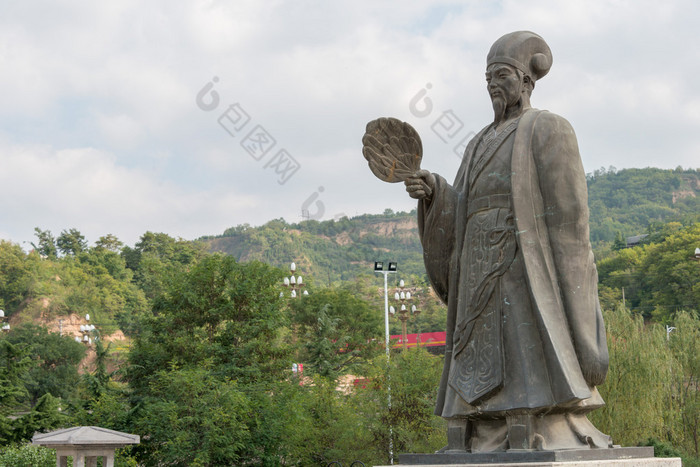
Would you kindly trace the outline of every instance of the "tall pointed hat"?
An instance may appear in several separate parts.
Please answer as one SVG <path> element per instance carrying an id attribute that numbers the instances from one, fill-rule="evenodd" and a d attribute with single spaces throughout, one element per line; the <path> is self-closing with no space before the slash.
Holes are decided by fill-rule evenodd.
<path id="1" fill-rule="evenodd" d="M 550 49 L 542 37 L 530 31 L 517 31 L 505 35 L 498 39 L 492 46 L 487 57 L 487 67 L 495 63 L 504 63 L 513 66 L 529 76 L 535 81 L 545 76 L 549 71 L 552 65 L 552 54 Z"/>

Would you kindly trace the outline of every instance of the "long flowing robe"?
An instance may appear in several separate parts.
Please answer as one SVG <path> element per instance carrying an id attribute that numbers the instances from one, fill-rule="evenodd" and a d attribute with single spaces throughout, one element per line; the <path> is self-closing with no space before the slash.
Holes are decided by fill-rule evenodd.
<path id="1" fill-rule="evenodd" d="M 453 186 L 436 174 L 436 188 L 430 200 L 419 200 L 418 219 L 426 269 L 435 290 L 448 307 L 446 354 L 436 413 L 447 418 L 494 419 L 519 411 L 534 414 L 581 414 L 604 404 L 595 387 L 604 381 L 609 361 L 604 326 L 597 294 L 597 274 L 589 239 L 586 179 L 573 129 L 565 119 L 549 112 L 530 109 L 495 136 L 489 125 L 470 141 Z"/>

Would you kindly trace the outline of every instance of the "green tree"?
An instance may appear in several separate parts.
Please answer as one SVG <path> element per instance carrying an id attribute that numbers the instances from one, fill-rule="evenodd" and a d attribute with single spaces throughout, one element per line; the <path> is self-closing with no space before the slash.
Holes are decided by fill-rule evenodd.
<path id="1" fill-rule="evenodd" d="M 665 328 L 657 324 L 645 325 L 641 315 L 634 316 L 621 306 L 611 311 L 606 310 L 604 316 L 608 338 L 608 344 L 610 356 L 610 368 L 605 383 L 597 388 L 606 402 L 604 407 L 591 413 L 589 417 L 595 426 L 603 432 L 611 435 L 615 444 L 636 446 L 651 437 L 667 439 L 670 431 L 677 430 L 676 413 L 671 407 L 671 386 L 677 365 L 667 344 Z"/>
<path id="2" fill-rule="evenodd" d="M 598 261 L 601 300 L 616 295 L 620 297 L 624 288 L 627 306 L 635 312 L 640 312 L 648 319 L 663 323 L 670 323 L 678 310 L 697 310 L 700 302 L 700 263 L 693 259 L 694 250 L 700 243 L 700 222 L 682 228 L 678 225 L 671 223 L 668 229 L 658 229 L 666 232 L 663 236 L 657 237 L 655 242 L 614 252 Z"/>
<path id="3" fill-rule="evenodd" d="M 13 422 L 10 417 L 14 415 L 18 410 L 20 406 L 20 401 L 26 396 L 27 392 L 23 383 L 22 378 L 31 365 L 30 350 L 25 346 L 13 345 L 5 339 L 0 339 L 0 445 L 9 443 L 15 439 Z"/>
<path id="4" fill-rule="evenodd" d="M 124 245 L 117 237 L 112 234 L 107 234 L 106 236 L 102 236 L 95 243 L 95 249 L 100 250 L 105 250 L 117 253 L 121 251 Z"/>
<path id="5" fill-rule="evenodd" d="M 63 230 L 56 240 L 56 244 L 59 250 L 65 255 L 77 255 L 87 249 L 87 243 L 84 236 L 75 228 L 72 228 L 68 230 Z"/>
<path id="6" fill-rule="evenodd" d="M 29 444 L 19 444 L 17 445 L 0 447 L 0 467 L 55 467 L 56 463 L 56 458 L 55 451 L 46 447 L 36 446 Z"/>
<path id="7" fill-rule="evenodd" d="M 678 371 L 674 373 L 673 384 L 674 393 L 671 398 L 676 404 L 675 408 L 680 414 L 682 435 L 671 440 L 675 446 L 681 447 L 687 452 L 693 454 L 696 458 L 700 458 L 700 320 L 695 316 L 686 312 L 680 312 L 676 316 L 672 326 L 676 328 L 669 336 L 670 349 L 679 365 Z"/>
<path id="8" fill-rule="evenodd" d="M 435 356 L 420 348 L 392 354 L 388 373 L 386 357 L 382 355 L 374 359 L 365 388 L 358 395 L 361 410 L 366 421 L 365 427 L 372 435 L 372 441 L 364 452 L 372 455 L 372 462 L 387 463 L 390 434 L 393 440 L 394 452 L 433 452 L 445 446 L 446 442 L 446 426 L 443 418 L 433 415 L 437 396 L 437 386 L 443 366 L 442 357 Z M 389 385 L 391 389 L 391 407 L 389 410 L 387 396 Z"/>
<path id="9" fill-rule="evenodd" d="M 626 245 L 626 240 L 623 235 L 621 231 L 617 231 L 615 235 L 615 237 L 612 248 L 614 250 L 620 250 L 626 248 L 627 244 Z"/>
<path id="10" fill-rule="evenodd" d="M 174 364 L 179 367 L 200 366 L 204 361 L 213 364 L 213 369 L 223 377 L 232 378 L 244 383 L 253 382 L 259 383 L 279 380 L 291 366 L 289 351 L 282 338 L 282 332 L 288 321 L 280 302 L 278 284 L 282 275 L 280 271 L 260 263 L 237 263 L 234 258 L 220 255 L 212 255 L 206 257 L 186 271 L 180 271 L 174 275 L 166 291 L 155 300 L 153 314 L 144 318 L 139 324 L 140 330 L 133 344 L 130 354 L 129 380 L 133 387 L 142 388 L 156 371 Z"/>
<path id="11" fill-rule="evenodd" d="M 303 385 L 296 384 L 288 385 L 280 391 L 280 396 L 273 401 L 280 406 L 276 411 L 283 417 L 278 416 L 280 437 L 279 458 L 283 460 L 283 465 L 326 465 L 335 460 L 349 466 L 355 460 L 364 461 L 368 466 L 371 459 L 367 448 L 373 441 L 372 435 L 365 427 L 365 420 L 355 393 L 337 390 L 337 381 L 319 376 L 315 376 L 312 380 L 308 377 Z"/>
<path id="12" fill-rule="evenodd" d="M 8 317 L 17 309 L 24 300 L 31 295 L 36 279 L 36 275 L 34 271 L 36 255 L 32 257 L 26 255 L 18 245 L 0 239 L 0 309 L 4 309 Z"/>
<path id="13" fill-rule="evenodd" d="M 107 371 L 106 362 L 110 347 L 111 347 L 111 341 L 106 348 L 103 344 L 103 339 L 97 338 L 94 340 L 95 346 L 95 370 L 91 373 L 84 373 L 82 376 L 82 381 L 85 387 L 91 402 L 99 401 L 105 393 L 109 390 L 109 386 L 112 375 Z"/>
<path id="14" fill-rule="evenodd" d="M 48 393 L 40 397 L 36 405 L 32 407 L 29 413 L 23 415 L 12 422 L 13 427 L 12 436 L 14 442 L 20 442 L 30 440 L 36 432 L 46 432 L 63 427 L 69 422 L 69 417 L 62 412 L 62 408 L 59 400 Z"/>
<path id="15" fill-rule="evenodd" d="M 318 386 L 308 387 L 291 375 L 292 352 L 286 341 L 290 334 L 287 310 L 279 296 L 282 272 L 258 262 L 239 263 L 229 256 L 211 255 L 202 259 L 187 270 L 174 273 L 163 293 L 156 298 L 152 316 L 144 316 L 131 349 L 127 377 L 131 390 L 131 404 L 134 409 L 129 427 L 149 440 L 140 449 L 138 456 L 148 466 L 160 454 L 176 464 L 227 465 L 247 463 L 267 465 L 305 465 L 336 456 L 341 452 L 356 452 L 363 448 L 356 435 L 359 425 L 359 417 L 342 418 L 359 412 L 345 397 L 335 396 L 335 384 L 330 380 L 318 378 Z M 241 439 L 228 434 L 227 419 L 217 419 L 219 412 L 240 414 L 238 429 Z M 109 403 L 118 410 L 119 402 L 110 396 L 103 396 L 96 408 Z M 348 304 L 358 305 L 349 294 L 341 293 Z M 336 434 L 344 434 L 330 444 L 324 443 Z M 192 393 L 189 397 L 180 396 L 178 390 Z M 211 422 L 205 419 L 215 406 Z M 202 439 L 211 439 L 211 445 L 202 444 Z M 327 433 L 314 441 L 321 432 Z"/>
<path id="16" fill-rule="evenodd" d="M 7 337 L 7 341 L 14 345 L 27 348 L 34 362 L 24 375 L 23 380 L 27 392 L 29 405 L 33 407 L 37 405 L 42 396 L 48 393 L 54 397 L 69 400 L 73 399 L 79 379 L 78 367 L 85 354 L 85 347 L 68 336 L 61 336 L 57 333 L 51 333 L 44 327 L 31 324 L 16 327 Z"/>
<path id="17" fill-rule="evenodd" d="M 32 368 L 31 351 L 29 346 L 18 344 L 14 345 L 6 339 L 0 339 L 0 445 L 25 441 L 31 438 L 35 431 L 44 431 L 58 427 L 65 423 L 67 417 L 61 413 L 58 399 L 48 394 L 44 394 L 30 410 L 26 412 L 27 407 L 22 402 L 27 394 L 23 379 L 28 371 Z"/>
<path id="18" fill-rule="evenodd" d="M 248 398 L 239 390 L 235 381 L 217 379 L 205 368 L 175 369 L 157 371 L 151 380 L 149 397 L 143 401 L 134 424 L 135 431 L 141 433 L 142 443 L 135 451 L 145 466 L 173 465 L 206 466 L 238 465 L 249 443 L 250 436 L 247 423 L 256 416 L 250 411 Z"/>
<path id="19" fill-rule="evenodd" d="M 690 226 L 669 235 L 662 242 L 649 245 L 645 248 L 645 256 L 639 268 L 639 273 L 643 287 L 640 292 L 640 306 L 647 314 L 656 309 L 660 309 L 655 318 L 660 322 L 681 310 L 697 310 L 700 303 L 700 263 L 693 260 L 694 251 L 700 244 L 700 221 Z"/>
<path id="20" fill-rule="evenodd" d="M 298 360 L 308 364 L 309 370 L 334 380 L 340 374 L 355 371 L 359 365 L 370 359 L 382 349 L 376 342 L 382 334 L 382 317 L 369 303 L 348 289 L 331 288 L 315 290 L 312 294 L 290 302 L 290 307 L 295 328 L 304 341 Z"/>
<path id="21" fill-rule="evenodd" d="M 34 231 L 38 241 L 38 244 L 31 243 L 33 248 L 41 255 L 45 257 L 52 258 L 56 258 L 57 252 L 56 241 L 52 233 L 48 230 L 42 230 L 35 226 Z"/>
<path id="22" fill-rule="evenodd" d="M 205 255 L 204 245 L 198 242 L 192 242 L 173 238 L 163 233 L 145 232 L 133 248 L 127 246 L 121 249 L 121 255 L 125 261 L 126 267 L 133 271 L 135 283 L 145 294 L 148 299 L 152 299 L 164 292 L 171 275 L 183 270 L 195 263 Z"/>

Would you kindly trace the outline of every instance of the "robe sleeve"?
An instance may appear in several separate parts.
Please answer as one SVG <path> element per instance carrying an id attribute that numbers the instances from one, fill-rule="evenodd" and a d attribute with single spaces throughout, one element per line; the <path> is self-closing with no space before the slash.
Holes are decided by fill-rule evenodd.
<path id="1" fill-rule="evenodd" d="M 435 173 L 436 185 L 431 200 L 419 200 L 417 212 L 420 237 L 423 249 L 424 261 L 427 273 L 434 289 L 443 302 L 447 304 L 448 293 L 450 281 L 451 264 L 455 242 L 455 226 L 458 197 L 458 192 L 441 177 Z"/>
<path id="2" fill-rule="evenodd" d="M 561 117 L 544 111 L 537 121 L 532 143 L 543 202 L 545 220 L 562 301 L 578 360 L 585 380 L 589 385 L 599 385 L 604 381 L 608 367 L 608 352 L 604 325 L 598 297 L 597 285 L 598 277 L 589 238 L 589 217 L 586 179 L 574 131 L 568 121 Z"/>

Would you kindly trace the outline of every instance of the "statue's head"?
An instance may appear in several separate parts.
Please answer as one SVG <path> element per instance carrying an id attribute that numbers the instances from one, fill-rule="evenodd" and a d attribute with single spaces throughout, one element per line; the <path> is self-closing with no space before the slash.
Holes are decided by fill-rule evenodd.
<path id="1" fill-rule="evenodd" d="M 545 76 L 553 64 L 551 51 L 545 41 L 537 34 L 527 31 L 518 31 L 501 36 L 492 46 L 487 57 L 487 69 L 486 73 L 487 85 L 494 109 L 496 122 L 502 119 L 508 109 L 514 106 L 529 107 L 529 98 L 537 80 Z"/>

